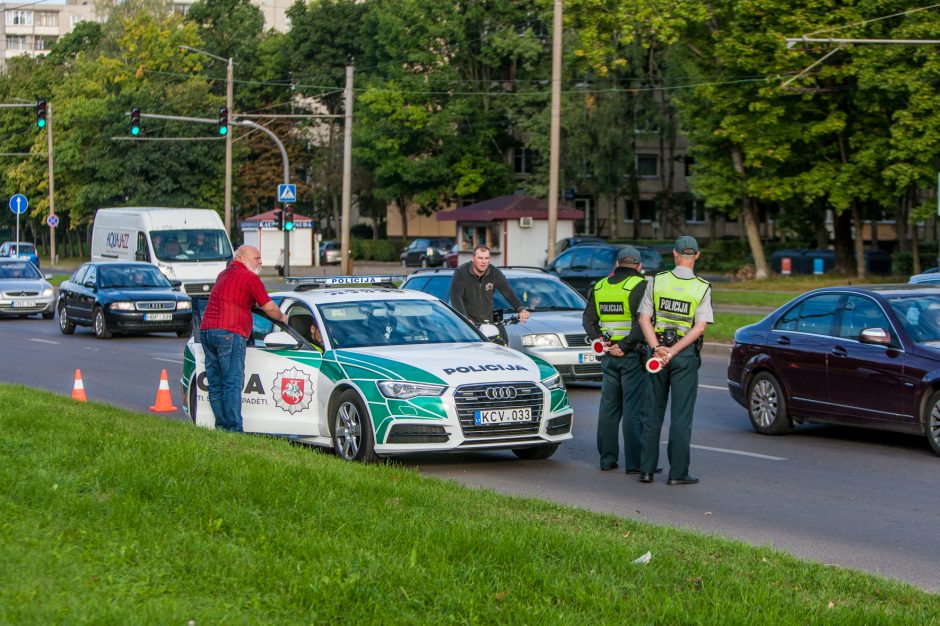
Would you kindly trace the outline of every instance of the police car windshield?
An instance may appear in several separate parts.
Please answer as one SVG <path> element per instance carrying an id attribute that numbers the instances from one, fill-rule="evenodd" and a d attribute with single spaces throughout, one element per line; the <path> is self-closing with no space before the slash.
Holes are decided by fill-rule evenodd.
<path id="1" fill-rule="evenodd" d="M 227 261 L 233 258 L 232 250 L 223 230 L 201 229 L 181 229 L 175 230 L 151 231 L 151 240 L 156 257 L 161 261 L 174 262 L 188 262 Z"/>
<path id="2" fill-rule="evenodd" d="M 336 348 L 349 348 L 402 345 L 477 342 L 483 340 L 475 329 L 440 302 L 424 300 L 383 301 L 326 303 L 318 306 L 331 345 Z"/>
<path id="3" fill-rule="evenodd" d="M 41 274 L 31 263 L 25 262 L 18 262 L 12 263 L 6 262 L 0 264 L 0 280 L 37 280 L 42 278 Z"/>
<path id="4" fill-rule="evenodd" d="M 583 311 L 585 306 L 585 300 L 572 288 L 568 284 L 561 281 L 539 276 L 524 276 L 520 277 L 508 277 L 507 281 L 529 311 L 569 311 L 574 310 Z M 494 310 L 502 310 L 507 313 L 515 311 L 498 290 L 494 295 Z"/>
<path id="5" fill-rule="evenodd" d="M 99 284 L 101 289 L 170 289 L 171 285 L 164 275 L 152 266 L 102 265 L 98 271 Z"/>

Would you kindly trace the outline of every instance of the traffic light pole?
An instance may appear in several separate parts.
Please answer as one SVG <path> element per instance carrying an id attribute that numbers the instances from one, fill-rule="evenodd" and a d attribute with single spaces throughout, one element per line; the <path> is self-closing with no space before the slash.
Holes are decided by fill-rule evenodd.
<path id="1" fill-rule="evenodd" d="M 283 167 L 283 180 L 285 184 L 290 184 L 290 170 L 288 154 L 281 140 L 270 130 L 264 126 L 255 123 L 249 120 L 234 120 L 230 119 L 228 124 L 246 127 L 263 132 L 273 140 L 279 149 L 282 157 Z M 218 119 L 199 118 L 193 117 L 140 113 L 141 118 L 181 121 L 217 125 Z M 290 250 L 289 232 L 285 231 L 284 244 L 284 273 L 285 277 L 289 276 Z"/>
<path id="2" fill-rule="evenodd" d="M 49 217 L 55 215 L 54 194 L 54 171 L 53 148 L 53 108 L 51 103 L 47 103 L 47 144 L 48 166 L 48 191 Z M 57 263 L 56 242 L 56 228 L 50 224 L 49 226 L 50 236 L 50 265 L 54 265 Z"/>

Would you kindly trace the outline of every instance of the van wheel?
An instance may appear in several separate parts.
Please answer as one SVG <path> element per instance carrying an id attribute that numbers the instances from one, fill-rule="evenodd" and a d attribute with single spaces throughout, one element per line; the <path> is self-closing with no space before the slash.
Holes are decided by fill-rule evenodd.
<path id="1" fill-rule="evenodd" d="M 112 334 L 108 329 L 106 320 L 103 311 L 100 307 L 96 307 L 94 313 L 94 319 L 93 326 L 95 335 L 98 339 L 105 340 L 112 338 Z"/>
<path id="2" fill-rule="evenodd" d="M 59 322 L 59 326 L 60 330 L 63 335 L 72 335 L 75 331 L 75 324 L 68 318 L 64 304 L 60 304 L 58 308 Z"/>
<path id="3" fill-rule="evenodd" d="M 331 423 L 331 428 L 334 451 L 341 458 L 348 461 L 376 462 L 379 458 L 374 449 L 374 436 L 370 417 L 356 392 L 350 389 L 342 393 L 332 416 Z"/>

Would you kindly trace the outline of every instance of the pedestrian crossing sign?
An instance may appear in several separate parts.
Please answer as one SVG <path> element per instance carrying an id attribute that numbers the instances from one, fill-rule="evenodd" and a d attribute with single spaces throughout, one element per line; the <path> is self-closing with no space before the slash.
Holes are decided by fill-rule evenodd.
<path id="1" fill-rule="evenodd" d="M 285 203 L 291 203 L 295 202 L 297 198 L 296 189 L 296 185 L 292 184 L 279 184 L 277 194 L 278 202 Z"/>

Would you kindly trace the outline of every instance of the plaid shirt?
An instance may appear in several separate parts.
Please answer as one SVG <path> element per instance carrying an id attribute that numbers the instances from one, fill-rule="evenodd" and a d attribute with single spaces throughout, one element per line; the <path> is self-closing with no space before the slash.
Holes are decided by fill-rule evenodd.
<path id="1" fill-rule="evenodd" d="M 252 331 L 252 307 L 256 305 L 262 308 L 270 299 L 260 279 L 241 262 L 232 260 L 219 276 L 211 291 L 208 303 L 202 318 L 200 330 L 220 329 L 229 331 L 248 338 Z"/>

